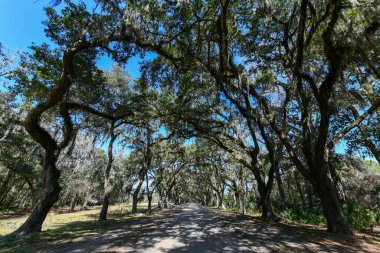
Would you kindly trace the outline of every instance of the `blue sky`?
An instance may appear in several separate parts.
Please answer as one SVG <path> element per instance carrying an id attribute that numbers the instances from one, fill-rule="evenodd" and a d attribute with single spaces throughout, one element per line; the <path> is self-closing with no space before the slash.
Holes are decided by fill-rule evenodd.
<path id="1" fill-rule="evenodd" d="M 50 3 L 48 0 L 0 0 L 0 42 L 13 51 L 14 50 L 25 50 L 33 42 L 40 43 L 49 41 L 45 38 L 41 22 L 46 19 L 44 14 L 43 7 Z"/>
<path id="2" fill-rule="evenodd" d="M 49 38 L 45 37 L 42 21 L 47 19 L 45 14 L 43 8 L 49 6 L 51 0 L 0 0 L 0 42 L 13 53 L 14 53 L 20 50 L 23 51 L 28 50 L 28 48 L 33 42 L 37 44 L 46 43 L 50 43 Z M 126 69 L 132 77 L 136 78 L 140 75 L 139 68 L 139 64 L 140 58 L 134 57 L 128 62 Z M 113 61 L 107 57 L 103 57 L 98 63 L 98 66 L 103 69 L 109 69 L 113 66 Z"/>

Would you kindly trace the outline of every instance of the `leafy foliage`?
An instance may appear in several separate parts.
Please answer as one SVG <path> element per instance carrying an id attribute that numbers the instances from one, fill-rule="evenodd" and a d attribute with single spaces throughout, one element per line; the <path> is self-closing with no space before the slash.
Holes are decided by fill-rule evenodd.
<path id="1" fill-rule="evenodd" d="M 379 116 L 380 101 L 379 72 L 379 14 L 375 1 L 227 1 L 146 1 L 97 0 L 92 2 L 66 0 L 53 2 L 53 6 L 46 8 L 45 33 L 52 43 L 39 45 L 32 44 L 27 52 L 20 55 L 15 69 L 13 61 L 0 44 L 0 78 L 10 80 L 12 88 L 0 93 L 0 204 L 12 208 L 26 208 L 39 218 L 30 218 L 19 232 L 38 231 L 43 224 L 31 224 L 35 220 L 41 222 L 55 202 L 56 206 L 100 204 L 109 200 L 120 203 L 132 199 L 136 212 L 136 201 L 145 200 L 177 204 L 192 201 L 243 212 L 260 210 L 263 218 L 274 218 L 279 215 L 287 219 L 316 224 L 326 223 L 330 232 L 351 235 L 350 226 L 355 229 L 365 229 L 379 222 L 379 163 L 362 160 L 369 158 L 380 161 Z M 132 78 L 124 67 L 132 58 L 139 59 L 140 77 Z M 101 70 L 97 64 L 102 57 L 112 58 L 115 67 L 109 71 Z M 339 145 L 348 146 L 342 151 Z"/>

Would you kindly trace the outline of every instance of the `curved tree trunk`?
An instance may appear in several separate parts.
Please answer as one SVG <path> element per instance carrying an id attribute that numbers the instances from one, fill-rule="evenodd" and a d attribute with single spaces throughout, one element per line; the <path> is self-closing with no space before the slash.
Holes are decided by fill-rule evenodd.
<path id="1" fill-rule="evenodd" d="M 51 208 L 58 199 L 61 188 L 59 184 L 60 171 L 57 169 L 55 164 L 56 160 L 53 153 L 51 156 L 47 154 L 45 158 L 44 165 L 44 181 L 42 195 L 41 197 L 35 205 L 30 215 L 23 225 L 10 235 L 21 236 L 30 233 L 36 232 L 40 232 L 43 223 L 45 219 Z"/>
<path id="2" fill-rule="evenodd" d="M 59 103 L 72 83 L 73 77 L 73 63 L 74 57 L 78 50 L 85 48 L 83 41 L 79 41 L 74 44 L 72 48 L 68 48 L 63 55 L 62 66 L 63 66 L 62 73 L 55 87 L 50 92 L 46 101 L 38 104 L 30 110 L 25 119 L 24 126 L 30 136 L 44 148 L 45 154 L 43 168 L 43 183 L 41 196 L 32 210 L 30 215 L 23 225 L 10 235 L 15 236 L 19 236 L 35 232 L 40 232 L 43 223 L 50 209 L 58 199 L 61 188 L 59 184 L 60 171 L 56 167 L 56 161 L 59 155 L 60 151 L 68 145 L 73 134 L 72 122 L 67 107 L 61 106 L 60 113 L 63 119 L 64 125 L 64 134 L 62 142 L 58 145 L 56 140 L 45 129 L 40 126 L 41 115 Z"/>

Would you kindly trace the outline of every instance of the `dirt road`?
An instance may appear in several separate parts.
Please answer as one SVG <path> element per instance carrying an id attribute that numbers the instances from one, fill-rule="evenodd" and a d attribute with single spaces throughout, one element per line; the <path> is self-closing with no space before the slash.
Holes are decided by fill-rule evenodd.
<path id="1" fill-rule="evenodd" d="M 315 235 L 313 229 L 300 230 L 296 227 L 285 225 L 268 224 L 259 219 L 243 217 L 243 216 L 225 213 L 201 207 L 195 204 L 191 204 L 145 217 L 135 218 L 122 224 L 118 227 L 98 235 L 86 237 L 80 240 L 55 246 L 47 252 L 127 252 L 156 253 L 168 252 L 172 253 L 179 252 L 198 252 L 202 253 L 213 252 L 358 252 L 355 247 L 344 241 L 332 240 L 330 235 L 326 235 L 320 231 Z"/>

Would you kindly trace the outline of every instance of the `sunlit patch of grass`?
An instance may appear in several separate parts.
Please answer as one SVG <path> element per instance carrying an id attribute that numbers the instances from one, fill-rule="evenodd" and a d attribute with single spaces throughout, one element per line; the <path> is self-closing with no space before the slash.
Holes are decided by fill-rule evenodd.
<path id="1" fill-rule="evenodd" d="M 43 231 L 59 228 L 64 224 L 69 223 L 75 221 L 93 221 L 97 220 L 100 211 L 100 207 L 96 207 L 89 210 L 85 210 L 81 211 L 63 213 L 57 214 L 53 212 L 49 213 L 43 225 L 42 230 Z M 27 214 L 26 216 L 16 217 L 17 218 L 1 219 L 0 222 L 0 236 L 8 234 L 12 232 L 18 228 L 27 218 Z M 131 208 L 129 205 L 124 204 L 122 205 L 115 205 L 109 207 L 109 218 L 115 218 L 120 215 L 124 215 L 129 212 L 130 212 Z"/>
<path id="2" fill-rule="evenodd" d="M 0 236 L 8 234 L 12 232 L 22 225 L 23 223 L 27 218 L 27 216 L 23 216 L 18 218 L 14 218 L 4 219 L 0 220 Z"/>
<path id="3" fill-rule="evenodd" d="M 94 208 L 90 210 L 79 211 L 70 213 L 60 213 L 62 214 L 50 213 L 47 217 L 42 228 L 43 233 L 26 236 L 20 239 L 18 238 L 0 238 L 0 253 L 11 252 L 29 252 L 36 251 L 48 248 L 49 245 L 78 240 L 84 237 L 97 234 L 111 228 L 119 222 L 133 217 L 129 214 L 131 210 L 131 205 L 123 204 L 125 205 L 118 205 L 110 206 L 107 218 L 108 220 L 100 222 L 97 221 L 100 210 L 100 207 Z M 5 219 L 0 219 L 0 236 L 8 234 L 15 230 L 26 220 L 27 216 Z M 144 214 L 138 213 L 134 217 L 143 215 Z M 139 208 L 145 208 L 144 203 Z"/>

